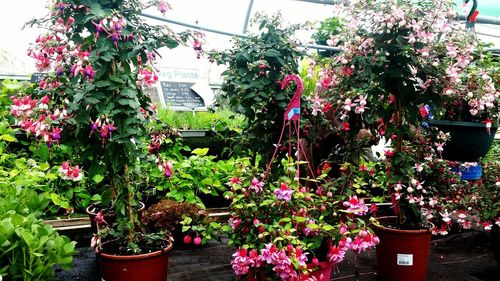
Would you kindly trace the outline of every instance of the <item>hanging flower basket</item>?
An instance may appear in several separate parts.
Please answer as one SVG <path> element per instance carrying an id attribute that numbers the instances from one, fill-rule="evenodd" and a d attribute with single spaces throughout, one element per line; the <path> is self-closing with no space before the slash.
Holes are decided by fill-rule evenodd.
<path id="1" fill-rule="evenodd" d="M 443 157 L 445 159 L 453 161 L 470 162 L 475 162 L 486 155 L 490 148 L 493 142 L 497 127 L 491 127 L 489 133 L 486 127 L 486 124 L 474 122 L 466 122 L 437 120 L 431 120 L 427 123 L 431 126 L 435 127 L 446 133 L 450 133 L 450 141 L 444 146 Z"/>

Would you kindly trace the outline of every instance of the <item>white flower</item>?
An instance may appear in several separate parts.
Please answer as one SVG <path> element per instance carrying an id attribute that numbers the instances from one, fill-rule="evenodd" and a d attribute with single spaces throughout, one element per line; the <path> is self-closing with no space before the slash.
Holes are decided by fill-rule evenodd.
<path id="1" fill-rule="evenodd" d="M 391 151 L 393 150 L 391 146 L 391 142 L 390 138 L 386 143 L 386 140 L 384 136 L 382 137 L 381 137 L 377 145 L 371 146 L 372 153 L 373 157 L 379 160 L 384 160 L 386 159 L 385 154 L 386 151 Z"/>
<path id="2" fill-rule="evenodd" d="M 84 39 L 90 36 L 91 34 L 88 30 L 87 28 L 84 28 L 82 32 L 79 33 L 80 37 Z"/>

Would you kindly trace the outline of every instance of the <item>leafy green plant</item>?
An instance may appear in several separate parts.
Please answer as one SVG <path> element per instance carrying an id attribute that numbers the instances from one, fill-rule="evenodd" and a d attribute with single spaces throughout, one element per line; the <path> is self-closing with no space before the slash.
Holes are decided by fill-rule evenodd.
<path id="1" fill-rule="evenodd" d="M 216 122 L 226 122 L 232 128 L 241 128 L 243 124 L 243 116 L 234 114 L 232 111 L 226 110 L 218 110 L 214 112 L 204 112 L 198 111 L 194 112 L 180 111 L 175 111 L 167 109 L 159 109 L 157 115 L 160 121 L 173 128 L 185 130 L 192 129 L 202 129 L 211 130 Z"/>
<path id="2" fill-rule="evenodd" d="M 102 232 L 108 240 L 118 238 L 120 246 L 109 251 L 122 254 L 141 253 L 140 242 L 144 242 L 144 236 L 136 233 L 137 217 L 133 210 L 137 204 L 137 183 L 143 175 L 139 167 L 145 156 L 143 149 L 146 135 L 145 125 L 156 111 L 144 89 L 157 81 L 154 64 L 158 48 L 163 47 L 173 48 L 195 37 L 189 32 L 175 33 L 165 26 L 153 26 L 146 23 L 140 14 L 144 9 L 156 5 L 162 10 L 166 10 L 164 1 L 151 1 L 146 4 L 137 0 L 69 0 L 50 4 L 47 18 L 34 20 L 30 24 L 46 28 L 47 32 L 39 37 L 27 53 L 36 60 L 37 69 L 48 72 L 38 85 L 39 90 L 36 96 L 18 97 L 13 108 L 14 115 L 24 124 L 23 129 L 34 132 L 41 142 L 51 148 L 62 142 L 72 147 L 76 159 L 71 159 L 73 163 L 78 163 L 85 167 L 89 177 L 97 182 L 105 179 L 109 188 L 106 196 L 101 195 L 101 199 L 111 198 L 112 208 L 117 217 L 116 223 Z M 72 172 L 80 167 L 67 164 L 67 171 L 71 171 L 72 179 L 77 179 Z M 29 104 L 28 109 L 21 105 Z"/>
<path id="3" fill-rule="evenodd" d="M 220 224 L 211 219 L 205 211 L 195 204 L 184 202 L 179 202 L 167 199 L 163 199 L 158 203 L 151 206 L 143 213 L 141 221 L 143 226 L 150 232 L 166 231 L 173 235 L 174 239 L 183 239 L 184 244 L 192 244 L 199 245 L 207 243 L 211 238 L 216 238 L 217 232 L 220 228 Z"/>
<path id="4" fill-rule="evenodd" d="M 0 217 L 0 276 L 4 277 L 8 280 L 52 280 L 54 277 L 54 266 L 56 265 L 65 270 L 71 269 L 76 242 L 71 242 L 66 236 L 61 236 L 50 226 L 44 224 L 41 220 L 36 218 L 35 214 L 23 215 L 19 214 L 12 210 L 5 212 L 2 210 Z M 5 199 L 0 198 L 0 207 L 2 204 Z"/>
<path id="5" fill-rule="evenodd" d="M 316 42 L 319 42 L 326 43 L 327 40 L 331 39 L 331 37 L 340 33 L 343 25 L 342 26 L 341 20 L 337 17 L 330 17 L 319 22 L 319 26 L 316 30 L 312 37 Z"/>
<path id="6" fill-rule="evenodd" d="M 227 160 L 216 160 L 216 156 L 207 155 L 208 148 L 201 149 L 199 148 L 192 151 L 189 157 L 180 156 L 176 158 L 168 157 L 163 157 L 171 160 L 171 174 L 166 178 L 163 168 L 162 171 L 156 167 L 151 166 L 152 170 L 150 173 L 149 184 L 153 186 L 155 192 L 157 197 L 165 196 L 179 202 L 184 202 L 197 204 L 204 207 L 204 203 L 200 197 L 202 195 L 206 195 L 214 197 L 222 195 L 227 189 L 224 185 L 229 179 L 232 172 L 236 167 L 243 160 L 231 158 Z"/>
<path id="7" fill-rule="evenodd" d="M 274 148 L 273 144 L 278 140 L 280 129 L 283 123 L 283 114 L 294 93 L 292 89 L 282 90 L 280 81 L 287 75 L 298 72 L 300 58 L 305 54 L 298 49 L 298 43 L 293 37 L 295 31 L 299 29 L 299 25 L 285 26 L 280 14 L 272 16 L 259 15 L 251 22 L 259 26 L 259 34 L 253 34 L 244 39 L 234 39 L 235 43 L 232 49 L 219 52 L 215 51 L 209 52 L 209 56 L 219 64 L 226 64 L 229 68 L 222 73 L 224 80 L 222 87 L 223 93 L 218 97 L 219 103 L 228 104 L 231 109 L 245 116 L 246 124 L 238 142 L 239 147 L 233 150 L 244 153 L 251 153 L 254 159 L 257 153 L 263 155 L 265 160 L 272 155 Z M 309 120 L 312 110 L 306 108 L 300 113 L 303 118 L 301 136 L 314 140 L 315 136 L 314 127 Z M 303 105 L 307 104 L 303 96 Z M 268 162 L 263 160 L 263 164 Z"/>

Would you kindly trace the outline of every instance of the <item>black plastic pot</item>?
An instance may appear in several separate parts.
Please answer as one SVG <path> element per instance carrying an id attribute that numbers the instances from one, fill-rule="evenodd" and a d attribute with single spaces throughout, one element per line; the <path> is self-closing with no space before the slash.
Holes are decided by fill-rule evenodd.
<path id="1" fill-rule="evenodd" d="M 441 120 L 430 120 L 428 123 L 429 125 L 437 128 L 446 133 L 450 133 L 451 138 L 444 147 L 443 158 L 451 161 L 470 162 L 476 162 L 487 154 L 493 142 L 497 127 L 491 129 L 489 134 L 486 128 L 486 125 L 482 123 L 470 122 L 447 121 Z"/>
<path id="2" fill-rule="evenodd" d="M 340 52 L 341 51 L 332 50 L 328 50 L 318 49 L 317 51 L 319 56 L 326 58 L 331 57 Z M 324 46 L 328 46 L 326 42 L 327 41 L 316 41 L 316 44 L 319 45 Z"/>
<path id="3" fill-rule="evenodd" d="M 500 265 L 500 229 L 499 231 L 498 227 L 494 227 L 494 229 L 491 234 L 492 244 L 492 248 L 495 259 L 496 260 L 498 265 Z"/>

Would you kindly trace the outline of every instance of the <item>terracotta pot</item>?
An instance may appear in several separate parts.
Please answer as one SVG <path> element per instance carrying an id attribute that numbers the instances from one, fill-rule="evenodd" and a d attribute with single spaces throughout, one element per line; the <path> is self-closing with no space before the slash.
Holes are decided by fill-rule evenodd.
<path id="1" fill-rule="evenodd" d="M 321 281 L 326 281 L 330 280 L 331 276 L 331 274 L 334 264 L 333 262 L 323 261 L 319 263 L 319 268 L 318 268 L 311 273 L 309 277 L 313 277 L 317 279 L 314 280 Z M 312 268 L 313 266 L 309 264 L 307 268 Z"/>
<path id="2" fill-rule="evenodd" d="M 376 246 L 377 265 L 377 269 L 380 280 L 389 281 L 425 281 L 427 273 L 428 260 L 430 249 L 431 233 L 428 229 L 420 230 L 403 230 L 395 229 L 374 225 L 372 229 L 380 239 L 380 243 Z M 381 223 L 395 221 L 396 217 L 383 217 L 378 219 Z"/>
<path id="3" fill-rule="evenodd" d="M 97 233 L 97 225 L 95 221 L 95 218 L 98 212 L 102 210 L 102 209 L 97 207 L 93 205 L 89 205 L 86 209 L 86 211 L 89 216 L 91 225 L 91 229 L 92 233 Z M 110 225 L 114 223 L 115 221 L 115 214 L 108 214 L 105 212 L 103 212 L 104 220 Z M 142 216 L 142 212 L 145 208 L 145 204 L 143 202 L 139 202 L 138 216 L 139 220 L 139 222 Z"/>
<path id="4" fill-rule="evenodd" d="M 141 281 L 145 280 L 152 281 L 167 281 L 168 263 L 168 253 L 172 248 L 172 242 L 168 247 L 162 250 L 146 254 L 123 256 L 112 255 L 103 253 L 97 252 L 97 258 L 101 276 L 103 281 L 121 281 L 125 280 L 130 281 Z"/>

